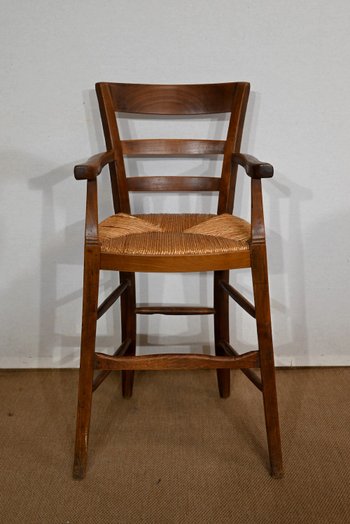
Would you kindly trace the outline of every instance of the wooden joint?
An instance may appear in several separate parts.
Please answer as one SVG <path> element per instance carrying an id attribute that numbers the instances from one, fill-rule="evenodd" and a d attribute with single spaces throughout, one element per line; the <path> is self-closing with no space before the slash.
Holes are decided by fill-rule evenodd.
<path id="1" fill-rule="evenodd" d="M 263 387 L 261 379 L 252 369 L 244 368 L 241 367 L 240 369 L 251 382 L 261 391 L 263 390 Z M 224 341 L 222 341 L 217 344 L 224 350 L 224 352 L 228 355 L 239 357 L 240 355 L 231 345 Z M 257 363 L 256 367 L 260 367 L 259 353 L 257 359 Z"/>
<path id="2" fill-rule="evenodd" d="M 251 248 L 255 246 L 260 247 L 262 247 L 266 245 L 266 241 L 265 236 L 262 236 L 258 237 L 252 237 L 252 238 L 250 242 L 250 246 Z"/>
<path id="3" fill-rule="evenodd" d="M 96 248 L 96 247 L 100 248 L 100 244 L 101 245 L 99 240 L 98 237 L 88 236 L 85 239 L 85 247 L 90 248 L 88 247 Z"/>
<path id="4" fill-rule="evenodd" d="M 111 372 L 113 370 L 104 370 L 99 372 L 96 376 L 93 381 L 92 390 L 93 392 L 101 385 Z M 126 339 L 117 349 L 114 353 L 113 356 L 115 357 L 119 355 L 124 355 L 128 348 L 131 342 L 131 339 Z"/>
<path id="5" fill-rule="evenodd" d="M 93 393 L 104 381 L 109 375 L 112 372 L 109 370 L 107 371 L 100 371 L 94 379 L 93 382 L 92 389 Z"/>

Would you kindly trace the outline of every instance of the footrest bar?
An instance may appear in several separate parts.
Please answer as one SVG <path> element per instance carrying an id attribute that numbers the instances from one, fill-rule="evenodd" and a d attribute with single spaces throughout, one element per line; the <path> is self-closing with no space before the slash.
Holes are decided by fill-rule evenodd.
<path id="1" fill-rule="evenodd" d="M 107 370 L 156 370 L 171 369 L 175 370 L 198 369 L 236 369 L 252 367 L 257 367 L 258 359 L 258 351 L 252 351 L 239 356 L 211 356 L 199 354 L 176 354 L 137 356 L 114 357 L 101 353 L 96 353 L 96 368 Z"/>
<path id="2" fill-rule="evenodd" d="M 201 315 L 214 314 L 215 312 L 214 308 L 203 307 L 175 306 L 138 306 L 135 310 L 137 314 L 141 314 L 148 315 L 152 314 L 175 315 Z"/>

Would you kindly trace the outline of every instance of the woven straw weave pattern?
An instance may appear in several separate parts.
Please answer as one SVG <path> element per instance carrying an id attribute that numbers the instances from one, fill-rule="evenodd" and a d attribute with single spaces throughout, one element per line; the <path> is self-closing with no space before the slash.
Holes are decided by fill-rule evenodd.
<path id="1" fill-rule="evenodd" d="M 108 254 L 143 256 L 151 255 L 156 256 L 201 255 L 226 254 L 239 251 L 249 250 L 250 226 L 246 221 L 228 214 L 219 215 L 199 214 L 160 214 L 138 215 L 134 216 L 121 213 L 108 218 L 99 225 L 99 232 L 102 252 Z"/>

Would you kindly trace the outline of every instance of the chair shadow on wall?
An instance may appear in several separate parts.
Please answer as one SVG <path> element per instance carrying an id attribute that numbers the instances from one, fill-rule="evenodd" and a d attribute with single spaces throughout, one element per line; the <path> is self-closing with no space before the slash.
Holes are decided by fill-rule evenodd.
<path id="1" fill-rule="evenodd" d="M 73 164 L 67 164 L 38 177 L 32 178 L 29 182 L 30 189 L 42 192 L 41 252 L 40 323 L 40 330 L 39 357 L 45 358 L 49 355 L 54 357 L 54 367 L 73 367 L 78 364 L 79 355 L 82 287 L 83 240 L 84 220 L 70 224 L 70 218 L 73 214 L 68 199 L 64 200 L 64 194 L 59 186 L 70 178 L 74 185 L 73 173 Z M 73 318 L 74 332 L 68 333 L 56 329 L 61 318 Z M 61 297 L 61 290 L 67 288 L 66 280 L 73 282 L 70 274 L 77 277 L 72 291 Z M 66 224 L 61 230 L 56 218 L 58 209 L 63 209 L 66 219 Z M 106 294 L 112 285 L 109 276 L 101 281 L 101 292 Z M 111 337 L 100 337 L 99 344 L 105 346 L 111 343 Z M 69 313 L 61 314 L 68 307 Z M 55 192 L 60 193 L 55 200 Z M 80 201 L 84 206 L 84 197 Z M 55 353 L 59 347 L 59 354 Z"/>
<path id="2" fill-rule="evenodd" d="M 40 191 L 42 195 L 41 240 L 40 251 L 40 306 L 38 358 L 39 365 L 52 360 L 52 365 L 45 366 L 55 368 L 73 368 L 78 366 L 79 358 L 81 319 L 82 285 L 83 242 L 84 220 L 74 221 L 75 213 L 72 204 L 72 199 L 68 198 L 70 183 L 75 184 L 73 177 L 73 164 L 67 164 L 29 180 L 29 190 Z M 74 403 L 66 409 L 60 411 L 60 417 L 53 418 L 52 423 L 57 423 L 57 434 L 64 434 L 60 444 L 66 455 L 68 445 L 73 446 L 75 418 L 76 384 L 74 384 Z M 111 347 L 114 342 L 113 334 L 118 332 L 115 316 L 106 316 L 106 327 L 107 335 L 99 335 L 98 341 L 99 347 Z M 42 393 L 53 412 L 57 411 L 59 391 L 53 397 L 50 382 L 46 379 L 42 379 Z M 113 287 L 110 275 L 105 275 L 101 283 L 101 294 L 107 294 Z M 66 376 L 61 372 L 60 381 L 62 388 L 66 387 Z M 85 196 L 84 191 L 80 201 L 83 210 Z M 43 462 L 48 450 L 43 450 Z M 64 293 L 69 287 L 71 291 Z M 60 215 L 60 222 L 56 217 Z"/>
<path id="3" fill-rule="evenodd" d="M 273 178 L 264 184 L 263 190 L 266 210 L 266 223 L 274 223 L 274 229 L 266 228 L 270 287 L 270 296 L 272 315 L 272 325 L 277 334 L 281 332 L 289 334 L 288 339 L 281 343 L 279 336 L 275 335 L 276 365 L 297 365 L 299 356 L 307 366 L 308 357 L 307 313 L 305 299 L 305 268 L 301 213 L 304 202 L 312 199 L 312 191 L 293 182 L 277 169 Z M 250 277 L 246 270 L 232 272 L 232 279 L 235 286 L 251 300 L 253 296 L 251 286 L 246 284 Z M 285 254 L 289 252 L 288 245 L 293 246 L 293 253 L 286 264 Z M 240 323 L 233 326 L 233 337 L 240 333 Z M 238 344 L 247 352 L 250 346 L 237 339 Z M 283 218 L 288 215 L 288 222 Z M 279 300 L 273 297 L 279 295 Z"/>
<path id="4" fill-rule="evenodd" d="M 301 217 L 302 206 L 312 198 L 312 191 L 295 183 L 277 169 L 273 178 L 263 185 L 266 219 L 266 224 L 273 223 L 274 230 L 267 226 L 266 234 L 267 238 L 272 326 L 274 337 L 275 358 L 276 366 L 298 366 L 297 358 L 301 357 L 307 366 L 308 352 L 307 314 L 305 295 L 305 264 Z M 284 442 L 283 435 L 293 436 L 295 434 L 304 397 L 307 393 L 306 388 L 300 388 L 297 381 L 289 382 L 293 388 L 284 394 L 283 399 L 279 394 L 279 405 L 282 439 L 282 445 L 292 445 L 293 439 L 289 438 Z M 230 311 L 231 342 L 233 346 L 241 353 L 251 350 L 253 345 L 248 341 L 244 329 L 248 326 L 256 339 L 254 321 L 243 312 L 233 304 Z M 234 286 L 252 301 L 253 297 L 250 270 L 231 271 L 231 280 Z M 256 451 L 263 455 L 262 444 L 257 431 L 253 433 L 247 427 L 247 438 L 251 438 Z M 284 254 L 288 252 L 288 245 L 293 246 L 293 253 L 287 265 Z M 285 447 L 285 464 L 288 471 L 289 449 Z M 284 376 L 277 373 L 277 385 Z M 280 338 L 286 334 L 289 336 L 286 340 Z M 248 400 L 245 409 L 249 411 Z M 239 214 L 239 205 L 235 212 Z M 244 424 L 251 423 L 244 420 Z M 287 220 L 282 219 L 287 216 Z"/>

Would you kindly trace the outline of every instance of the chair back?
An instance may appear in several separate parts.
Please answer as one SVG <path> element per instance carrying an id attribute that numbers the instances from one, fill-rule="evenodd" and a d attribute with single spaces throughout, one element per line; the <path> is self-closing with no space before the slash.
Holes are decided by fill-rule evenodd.
<path id="1" fill-rule="evenodd" d="M 231 157 L 233 152 L 239 152 L 250 86 L 247 82 L 231 83 L 183 85 L 164 85 L 109 83 L 97 83 L 96 88 L 107 149 L 115 151 L 115 161 L 110 166 L 111 182 L 115 212 L 130 213 L 129 191 L 217 191 L 219 196 L 218 201 L 218 213 L 232 213 L 237 170 L 231 168 Z M 116 115 L 120 113 L 161 116 L 180 116 L 211 115 L 226 113 L 230 114 L 228 129 L 226 140 L 170 139 L 159 138 L 149 139 L 121 140 Z M 157 156 L 209 156 L 221 155 L 223 159 L 221 177 L 193 176 L 148 176 L 126 177 L 124 156 L 144 157 Z"/>

